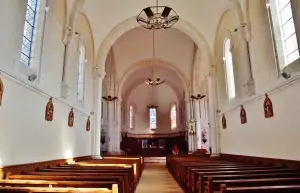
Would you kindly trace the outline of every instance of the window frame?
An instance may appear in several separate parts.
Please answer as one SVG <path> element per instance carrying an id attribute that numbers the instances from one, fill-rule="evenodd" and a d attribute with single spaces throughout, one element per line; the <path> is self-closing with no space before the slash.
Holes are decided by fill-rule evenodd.
<path id="1" fill-rule="evenodd" d="M 177 128 L 177 106 L 174 102 L 172 105 L 171 103 L 170 110 L 170 116 L 171 126 L 171 130 L 176 130 Z M 173 109 L 175 109 L 175 127 L 173 124 L 173 116 L 172 112 L 173 114 Z"/>
<path id="2" fill-rule="evenodd" d="M 77 100 L 80 104 L 84 105 L 85 93 L 85 89 L 86 75 L 85 77 L 86 72 L 87 60 L 87 49 L 86 45 L 82 42 L 79 44 L 78 51 L 78 60 L 77 77 L 77 85 L 76 96 Z M 82 85 L 82 91 L 81 89 L 82 98 L 78 98 L 80 97 L 80 85 Z M 80 78 L 80 73 L 82 69 L 82 82 Z M 82 55 L 83 55 L 84 59 L 82 59 Z M 83 50 L 85 51 L 82 52 L 82 50 Z M 83 67 L 81 66 L 82 64 L 83 66 Z M 84 54 L 82 54 L 83 52 Z"/>
<path id="3" fill-rule="evenodd" d="M 283 25 L 283 26 L 288 23 L 292 18 L 294 25 L 294 30 L 295 32 L 289 36 L 286 40 L 293 36 L 294 34 L 296 37 L 296 41 L 298 49 L 297 49 L 290 53 L 286 55 L 285 50 L 283 47 L 287 45 L 284 39 L 283 38 L 282 32 L 283 28 L 282 26 L 277 26 L 277 30 L 274 22 L 274 15 L 272 12 L 276 11 L 277 22 L 280 24 L 279 17 L 280 17 L 278 11 L 277 7 L 276 8 L 276 10 L 272 10 L 271 3 L 270 5 L 270 0 L 265 0 L 265 3 L 267 11 L 269 23 L 270 33 L 271 34 L 272 44 L 274 55 L 276 67 L 278 77 L 280 77 L 280 75 L 283 71 L 285 67 L 298 63 L 300 64 L 300 58 L 299 35 L 297 29 L 297 21 L 294 9 L 294 4 L 292 0 L 289 0 L 289 1 L 281 11 L 286 8 L 289 4 L 291 7 L 291 15 L 292 17 L 287 20 Z M 298 51 L 298 53 L 299 57 L 293 61 L 289 63 L 286 63 L 286 57 L 291 54 L 292 54 L 297 51 Z M 275 35 L 279 33 L 278 32 L 279 29 L 280 36 L 280 40 L 276 40 L 277 35 Z M 277 5 L 278 1 L 276 0 L 276 6 L 277 6 Z M 283 48 L 280 50 L 279 46 Z"/>
<path id="4" fill-rule="evenodd" d="M 227 95 L 229 102 L 231 102 L 235 99 L 237 95 L 236 90 L 235 75 L 234 70 L 234 66 L 232 50 L 232 42 L 230 38 L 228 37 L 226 37 L 223 42 L 223 67 L 225 72 L 225 76 L 226 88 Z M 233 78 L 232 83 L 231 83 L 229 80 L 228 73 L 229 75 L 228 69 L 229 71 L 227 64 L 228 66 L 227 55 L 227 50 L 226 43 L 229 42 L 229 47 L 228 52 L 232 53 L 231 54 L 231 67 L 232 69 L 230 73 L 232 73 L 232 78 L 231 76 L 232 80 Z M 231 97 L 230 90 L 229 90 L 231 86 L 234 92 L 234 96 Z"/>
<path id="5" fill-rule="evenodd" d="M 20 62 L 27 66 L 32 66 L 32 55 L 34 48 L 34 43 L 36 35 L 37 17 L 39 7 L 40 3 L 39 0 L 27 0 L 26 7 L 25 19 L 24 24 L 22 37 L 22 41 L 20 57 Z M 29 43 L 29 51 L 28 55 L 23 52 L 23 46 L 26 47 L 27 47 L 25 43 L 25 38 Z M 26 22 L 29 26 L 30 24 L 30 29 L 31 33 L 30 38 L 29 40 L 27 36 L 26 38 L 26 34 L 25 31 L 27 30 L 26 27 Z M 32 24 L 27 20 L 29 20 L 27 17 L 29 10 L 29 9 L 33 12 L 33 16 L 32 20 L 33 20 Z M 33 10 L 29 4 L 29 2 L 35 2 L 35 5 Z M 22 60 L 22 56 L 26 57 L 28 60 L 28 62 Z"/>
<path id="6" fill-rule="evenodd" d="M 129 129 L 133 130 L 134 128 L 134 123 L 135 125 L 134 118 L 135 113 L 134 106 L 132 105 L 133 104 L 129 105 L 129 114 L 128 112 L 129 116 Z"/>
<path id="7" fill-rule="evenodd" d="M 150 130 L 156 130 L 157 128 L 157 108 L 153 107 L 150 107 L 148 111 L 149 113 L 149 118 L 148 116 L 149 120 L 149 126 Z M 151 110 L 154 109 L 155 111 L 155 127 L 152 127 L 151 120 Z"/>

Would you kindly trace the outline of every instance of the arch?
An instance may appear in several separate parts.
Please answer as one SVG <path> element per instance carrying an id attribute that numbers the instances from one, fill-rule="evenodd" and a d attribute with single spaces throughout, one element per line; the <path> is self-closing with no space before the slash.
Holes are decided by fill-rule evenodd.
<path id="1" fill-rule="evenodd" d="M 127 79 L 131 77 L 132 74 L 138 70 L 138 69 L 147 67 L 153 61 L 151 60 L 142 60 L 134 64 L 129 68 L 127 69 L 130 69 L 126 71 L 120 80 L 120 83 L 118 84 L 117 91 L 117 96 L 120 98 L 122 98 L 122 94 L 123 88 Z M 156 59 L 156 66 L 162 66 L 175 73 L 180 80 L 184 88 L 184 92 L 186 93 L 189 93 L 189 90 L 187 80 L 182 73 L 182 72 L 175 67 L 171 64 L 162 60 L 158 59 Z M 188 94 L 187 94 L 185 95 L 187 100 L 189 96 Z"/>
<path id="2" fill-rule="evenodd" d="M 71 27 L 69 28 L 73 29 L 76 19 L 82 8 L 86 1 L 87 0 L 75 0 L 74 4 L 73 5 L 70 13 L 68 25 L 67 27 Z"/>
<path id="3" fill-rule="evenodd" d="M 89 63 L 93 66 L 95 65 L 95 51 L 94 38 L 90 23 L 89 19 L 88 18 L 84 13 L 80 13 L 80 14 L 77 18 L 74 24 L 74 28 L 84 35 L 84 42 L 87 48 L 88 59 Z"/>
<path id="4" fill-rule="evenodd" d="M 125 20 L 118 25 L 113 28 L 110 32 L 105 38 L 98 49 L 96 64 L 97 67 L 103 71 L 101 72 L 105 72 L 105 63 L 106 57 L 111 47 L 116 41 L 117 39 L 129 30 L 140 26 L 136 21 L 136 17 L 135 16 Z M 201 56 L 202 61 L 201 62 L 206 65 L 206 71 L 208 72 L 212 64 L 212 55 L 208 44 L 207 41 L 201 33 L 193 26 L 189 23 L 185 21 L 181 18 L 173 27 L 179 30 L 191 38 L 195 43 L 198 47 L 202 49 Z"/>

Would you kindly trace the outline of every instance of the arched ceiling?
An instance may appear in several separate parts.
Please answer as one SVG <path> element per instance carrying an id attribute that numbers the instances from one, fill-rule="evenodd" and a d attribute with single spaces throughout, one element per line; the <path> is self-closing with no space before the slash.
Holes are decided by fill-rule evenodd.
<path id="1" fill-rule="evenodd" d="M 91 0 L 86 0 L 82 10 L 86 13 L 90 20 L 92 26 L 96 44 L 96 47 L 98 47 L 110 31 L 116 26 L 125 20 L 132 17 L 137 15 L 143 8 L 153 5 L 157 2 L 153 1 L 145 0 L 130 0 L 126 1 L 120 0 L 111 0 L 107 1 Z M 177 12 L 180 17 L 197 28 L 198 31 L 202 33 L 209 43 L 211 49 L 213 47 L 217 26 L 220 18 L 223 12 L 230 7 L 230 1 L 226 0 L 189 0 L 188 2 L 180 0 L 160 0 L 159 3 L 161 5 L 167 5 L 172 7 Z"/>
<path id="2" fill-rule="evenodd" d="M 153 31 L 139 27 L 131 30 L 127 32 L 118 39 L 115 43 L 112 48 L 113 49 L 116 73 L 117 81 L 131 68 L 138 62 L 144 60 L 148 60 L 153 58 Z M 176 29 L 171 28 L 164 30 L 156 30 L 154 34 L 155 53 L 155 57 L 161 60 L 166 61 L 171 64 L 176 68 L 179 69 L 186 79 L 190 78 L 195 46 L 193 41 L 187 36 L 183 33 Z"/>
<path id="3" fill-rule="evenodd" d="M 152 64 L 151 61 L 149 62 L 145 62 L 145 64 L 140 64 L 140 66 L 130 71 L 124 79 L 118 90 L 118 95 L 122 95 L 123 99 L 128 97 L 133 90 L 137 87 L 142 84 L 147 84 L 143 82 L 147 77 L 151 77 Z M 155 66 L 154 71 L 156 77 L 160 77 L 164 79 L 165 81 L 164 85 L 166 85 L 172 89 L 176 94 L 179 100 L 187 89 L 187 86 L 182 78 L 184 77 L 180 77 L 180 73 L 171 67 L 166 64 L 165 65 L 161 64 Z M 151 88 L 149 85 L 149 89 Z"/>
<path id="4" fill-rule="evenodd" d="M 177 93 L 177 97 L 180 98 L 183 96 L 183 92 L 188 92 L 188 83 L 191 78 L 191 74 L 194 58 L 194 53 L 197 48 L 191 39 L 179 30 L 173 28 L 162 30 L 155 30 L 154 35 L 155 59 L 153 59 L 153 31 L 145 29 L 141 27 L 137 27 L 125 33 L 116 41 L 107 57 L 105 70 L 108 76 L 110 76 L 110 72 L 113 68 L 113 77 L 117 89 L 116 94 L 120 97 L 125 97 L 129 95 L 132 90 L 140 84 L 143 83 L 146 78 L 151 77 L 151 70 L 154 69 L 155 75 L 166 80 L 166 84 Z"/>

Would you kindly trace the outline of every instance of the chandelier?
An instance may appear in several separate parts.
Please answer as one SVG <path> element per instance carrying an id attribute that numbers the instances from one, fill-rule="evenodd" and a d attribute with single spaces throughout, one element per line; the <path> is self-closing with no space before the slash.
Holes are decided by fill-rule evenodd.
<path id="1" fill-rule="evenodd" d="M 144 9 L 140 12 L 136 19 L 138 23 L 142 26 L 147 29 L 165 29 L 169 28 L 173 25 L 179 20 L 179 16 L 177 14 L 171 7 L 165 6 L 158 6 L 158 0 L 156 2 L 156 6 L 151 6 Z"/>
<path id="2" fill-rule="evenodd" d="M 166 81 L 159 77 L 156 77 L 155 73 L 154 73 L 155 57 L 155 29 L 151 29 L 153 30 L 153 48 L 152 52 L 153 51 L 151 72 L 151 76 L 147 78 L 146 79 L 144 82 L 149 85 L 153 87 L 152 88 L 159 85 L 163 84 Z"/>
<path id="3" fill-rule="evenodd" d="M 113 86 L 112 84 L 112 77 L 114 73 L 112 69 L 112 64 L 109 64 L 109 85 L 107 90 L 107 94 L 109 89 L 111 94 L 114 93 L 115 87 L 114 89 L 115 82 Z M 118 98 L 119 97 L 115 96 L 107 95 L 109 96 L 104 96 L 101 98 L 108 102 L 116 101 Z M 112 50 L 109 51 L 112 52 Z"/>

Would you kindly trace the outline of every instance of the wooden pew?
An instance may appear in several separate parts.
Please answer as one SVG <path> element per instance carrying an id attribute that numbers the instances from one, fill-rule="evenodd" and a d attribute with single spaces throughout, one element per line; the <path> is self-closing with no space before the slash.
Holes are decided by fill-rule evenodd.
<path id="1" fill-rule="evenodd" d="M 86 169 L 83 168 L 74 170 L 73 168 L 62 168 L 58 167 L 57 169 L 47 168 L 49 169 L 40 169 L 36 172 L 27 172 L 23 174 L 32 175 L 59 175 L 57 176 L 66 175 L 82 176 L 81 175 L 93 176 L 101 174 L 101 175 L 118 176 L 122 176 L 124 179 L 124 183 L 125 189 L 128 189 L 129 191 L 133 191 L 135 187 L 135 183 L 131 183 L 134 181 L 134 177 L 132 171 L 128 168 L 116 168 L 112 169 L 110 168 L 106 169 L 99 167 L 91 169 L 90 167 L 85 167 Z"/>
<path id="2" fill-rule="evenodd" d="M 105 188 L 112 189 L 113 184 L 119 185 L 117 183 L 119 182 L 115 181 L 61 181 L 41 180 L 0 180 L 0 186 L 20 187 L 32 186 L 37 187 L 61 187 L 84 188 Z"/>
<path id="3" fill-rule="evenodd" d="M 125 173 L 119 172 L 121 173 L 115 173 L 117 172 L 112 173 L 108 171 L 106 172 L 93 172 L 89 173 L 81 172 L 27 172 L 23 174 L 27 175 L 44 176 L 76 176 L 84 178 L 84 177 L 88 177 L 109 176 L 122 177 L 123 185 L 125 190 L 130 191 L 130 192 L 133 191 L 133 186 L 129 184 L 132 184 L 129 179 L 127 174 Z"/>
<path id="4" fill-rule="evenodd" d="M 122 177 L 120 176 L 76 176 L 70 175 L 72 176 L 58 176 L 44 175 L 46 176 L 38 175 L 12 175 L 8 177 L 8 179 L 13 180 L 38 180 L 57 181 L 95 181 L 99 182 L 104 181 L 116 181 L 118 185 L 119 189 L 118 187 L 120 193 L 125 193 L 129 192 L 129 191 L 125 189 L 124 181 Z"/>
<path id="5" fill-rule="evenodd" d="M 227 180 L 212 180 L 211 176 L 209 179 L 208 177 L 208 183 L 206 188 L 205 188 L 207 193 L 212 193 L 215 191 L 220 191 L 220 185 L 224 184 L 227 186 L 232 187 L 251 186 L 261 186 L 280 185 L 287 185 L 300 184 L 300 177 L 292 178 L 273 178 L 253 179 L 247 179 Z"/>
<path id="6" fill-rule="evenodd" d="M 105 188 L 53 188 L 47 187 L 49 188 L 41 187 L 43 188 L 37 187 L 0 187 L 0 193 L 5 193 L 12 192 L 16 193 L 16 192 L 20 193 L 19 192 L 25 193 L 23 192 L 34 193 L 40 193 L 44 192 L 53 193 L 57 192 L 62 193 L 76 193 L 80 192 L 89 193 L 117 193 L 118 191 L 116 187 L 113 187 L 112 190 L 109 190 Z"/>
<path id="7" fill-rule="evenodd" d="M 299 193 L 300 191 L 300 185 L 291 185 L 273 186 L 262 186 L 244 187 L 228 187 L 224 184 L 219 188 L 221 189 L 220 193 L 260 193 L 264 192 L 279 193 Z"/>
<path id="8" fill-rule="evenodd" d="M 276 178 L 295 177 L 300 177 L 300 173 L 294 172 L 290 172 L 288 173 L 268 173 L 250 174 L 252 173 L 244 174 L 226 175 L 206 175 L 200 174 L 199 179 L 195 188 L 195 192 L 203 193 L 205 189 L 205 181 L 208 181 L 209 177 L 210 178 L 213 180 L 217 180 L 244 179 L 257 179 L 272 178 Z"/>

